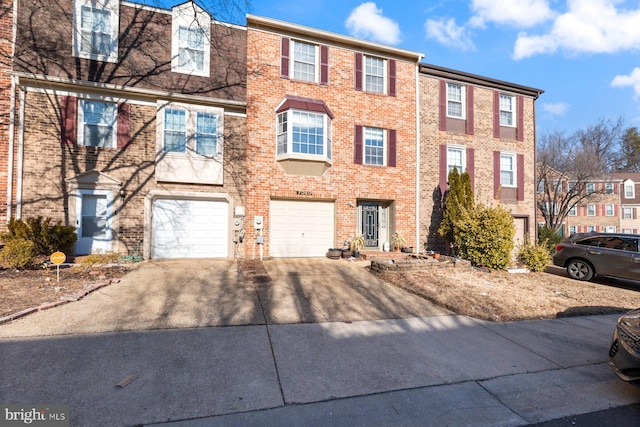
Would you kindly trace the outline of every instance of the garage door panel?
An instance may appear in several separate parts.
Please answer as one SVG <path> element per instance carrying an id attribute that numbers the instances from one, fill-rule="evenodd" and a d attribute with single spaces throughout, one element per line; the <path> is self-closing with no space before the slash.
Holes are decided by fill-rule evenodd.
<path id="1" fill-rule="evenodd" d="M 205 200 L 191 200 L 155 199 L 153 205 L 152 236 L 152 258 L 194 258 L 227 257 L 228 251 L 228 203 L 223 201 Z"/>
<path id="2" fill-rule="evenodd" d="M 313 257 L 324 256 L 328 248 L 334 246 L 334 232 L 335 228 L 334 209 L 334 204 L 329 202 L 289 201 L 272 201 L 270 215 L 270 255 L 276 257 Z"/>

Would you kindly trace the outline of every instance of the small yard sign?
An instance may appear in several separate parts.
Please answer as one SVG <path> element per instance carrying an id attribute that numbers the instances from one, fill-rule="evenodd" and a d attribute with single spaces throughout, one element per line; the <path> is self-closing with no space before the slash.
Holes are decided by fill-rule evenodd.
<path id="1" fill-rule="evenodd" d="M 51 262 L 56 265 L 57 269 L 57 280 L 59 283 L 59 278 L 60 264 L 62 264 L 66 259 L 66 255 L 63 253 L 59 251 L 53 253 L 50 257 Z"/>

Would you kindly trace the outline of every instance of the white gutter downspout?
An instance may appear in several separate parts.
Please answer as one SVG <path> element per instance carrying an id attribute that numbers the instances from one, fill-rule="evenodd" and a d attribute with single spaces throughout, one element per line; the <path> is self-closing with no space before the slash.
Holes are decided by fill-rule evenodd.
<path id="1" fill-rule="evenodd" d="M 16 219 L 21 219 L 22 205 L 23 170 L 24 152 L 24 122 L 25 110 L 24 106 L 25 98 L 25 90 L 21 87 L 19 99 L 20 104 L 18 130 L 18 151 L 17 174 L 16 201 Z"/>
<path id="2" fill-rule="evenodd" d="M 416 66 L 416 93 L 415 97 L 416 101 L 416 151 L 416 206 L 415 210 L 416 232 L 416 253 L 421 253 L 420 234 L 420 201 L 421 197 L 420 190 L 420 168 L 421 160 L 420 156 L 421 152 L 421 147 L 420 143 L 421 137 L 420 133 L 421 129 L 420 125 L 421 119 L 420 110 L 420 63 L 424 56 L 418 58 Z"/>

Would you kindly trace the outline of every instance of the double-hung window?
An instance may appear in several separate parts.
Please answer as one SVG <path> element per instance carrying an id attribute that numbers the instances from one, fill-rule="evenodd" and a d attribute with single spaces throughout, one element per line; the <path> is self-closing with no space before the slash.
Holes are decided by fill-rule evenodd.
<path id="1" fill-rule="evenodd" d="M 632 208 L 625 207 L 624 209 L 623 207 L 623 219 L 632 219 L 633 217 L 633 215 Z"/>
<path id="2" fill-rule="evenodd" d="M 455 168 L 460 174 L 466 171 L 466 148 L 458 146 L 447 146 L 447 176 Z"/>
<path id="3" fill-rule="evenodd" d="M 81 100 L 79 103 L 78 120 L 79 125 L 78 140 L 79 145 L 110 148 L 116 147 L 117 127 L 117 104 L 110 102 L 97 101 L 89 100 Z"/>
<path id="4" fill-rule="evenodd" d="M 450 83 L 447 83 L 447 117 L 462 119 L 466 118 L 465 117 L 465 87 L 462 85 Z"/>
<path id="5" fill-rule="evenodd" d="M 569 226 L 569 234 L 570 236 L 577 233 L 577 226 Z"/>
<path id="6" fill-rule="evenodd" d="M 385 71 L 386 67 L 385 60 L 380 58 L 364 55 L 365 63 L 365 89 L 367 92 L 380 93 L 385 93 Z"/>
<path id="7" fill-rule="evenodd" d="M 625 198 L 634 198 L 635 196 L 635 186 L 633 181 L 625 181 L 624 186 L 624 194 Z"/>
<path id="8" fill-rule="evenodd" d="M 596 214 L 596 207 L 594 204 L 590 204 L 588 205 L 587 206 L 587 216 L 595 216 Z"/>
<path id="9" fill-rule="evenodd" d="M 605 207 L 605 216 L 614 216 L 614 205 L 612 204 L 606 204 Z"/>
<path id="10" fill-rule="evenodd" d="M 95 1 L 81 0 L 76 0 L 74 17 L 75 21 L 74 42 L 74 55 L 79 57 L 104 61 L 113 62 L 117 62 L 119 7 L 117 2 L 102 0 Z"/>
<path id="11" fill-rule="evenodd" d="M 608 183 L 605 183 L 605 193 L 608 194 L 614 194 L 614 184 L 610 182 L 606 182 Z"/>
<path id="12" fill-rule="evenodd" d="M 515 117 L 516 113 L 516 97 L 511 95 L 504 94 L 500 94 L 499 99 L 499 103 L 500 125 L 503 126 L 514 127 L 516 123 Z"/>
<path id="13" fill-rule="evenodd" d="M 577 208 L 575 205 L 571 207 L 568 212 L 568 216 L 577 216 Z"/>
<path id="14" fill-rule="evenodd" d="M 316 45 L 294 40 L 292 43 L 293 45 L 293 78 L 299 80 L 311 82 L 315 82 L 319 79 L 317 73 L 318 67 L 318 46 Z"/>
<path id="15" fill-rule="evenodd" d="M 208 77 L 210 72 L 210 50 L 211 16 L 191 1 L 172 8 L 172 55 L 171 68 L 173 72 Z"/>
<path id="16" fill-rule="evenodd" d="M 500 182 L 501 186 L 506 187 L 516 187 L 516 155 L 511 153 L 500 153 Z"/>
<path id="17" fill-rule="evenodd" d="M 364 164 L 375 165 L 385 165 L 385 130 L 378 128 L 364 127 Z"/>
<path id="18" fill-rule="evenodd" d="M 591 194 L 595 192 L 595 183 L 588 183 L 587 182 L 586 187 L 587 194 Z"/>
<path id="19" fill-rule="evenodd" d="M 203 109 L 183 104 L 168 104 L 161 112 L 162 151 L 166 153 L 187 154 L 195 153 L 196 157 L 211 158 L 218 156 L 222 151 L 219 143 L 221 122 L 221 113 L 215 109 Z"/>
<path id="20" fill-rule="evenodd" d="M 182 26 L 179 27 L 178 36 L 178 68 L 182 69 L 202 72 L 204 68 L 205 47 L 204 40 L 206 36 L 202 28 L 196 22 L 192 27 Z"/>

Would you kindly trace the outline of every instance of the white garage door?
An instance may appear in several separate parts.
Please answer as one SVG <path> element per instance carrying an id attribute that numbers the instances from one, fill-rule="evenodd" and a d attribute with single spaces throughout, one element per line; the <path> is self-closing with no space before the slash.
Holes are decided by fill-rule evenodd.
<path id="1" fill-rule="evenodd" d="M 328 249 L 334 246 L 334 232 L 335 228 L 334 213 L 334 204 L 330 202 L 284 201 L 273 200 L 270 205 L 270 256 L 277 257 L 316 257 L 325 256 Z"/>
<path id="2" fill-rule="evenodd" d="M 197 258 L 228 257 L 228 203 L 223 201 L 203 200 L 196 200 L 156 199 L 153 203 L 152 234 L 152 258 Z"/>

